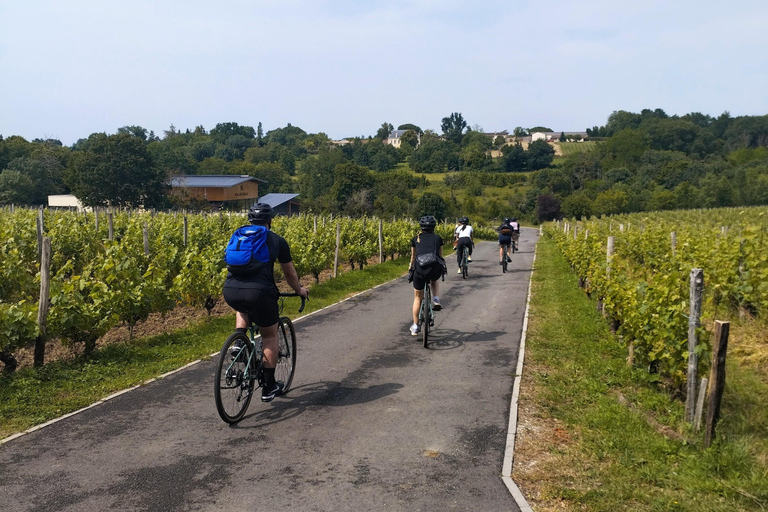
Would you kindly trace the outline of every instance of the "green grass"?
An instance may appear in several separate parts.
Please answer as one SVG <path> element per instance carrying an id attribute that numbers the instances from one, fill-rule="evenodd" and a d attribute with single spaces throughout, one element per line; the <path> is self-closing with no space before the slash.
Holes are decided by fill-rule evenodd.
<path id="1" fill-rule="evenodd" d="M 559 143 L 563 156 L 568 156 L 575 153 L 584 152 L 590 151 L 596 147 L 597 142 L 593 141 L 586 141 L 584 142 L 563 142 Z"/>
<path id="2" fill-rule="evenodd" d="M 683 404 L 649 382 L 647 371 L 626 366 L 626 349 L 609 332 L 605 322 L 577 285 L 574 276 L 552 242 L 543 238 L 539 243 L 524 372 L 522 403 L 535 396 L 535 405 L 547 425 L 560 425 L 567 433 L 568 443 L 551 443 L 552 436 L 539 438 L 547 455 L 537 467 L 518 459 L 513 476 L 523 489 L 537 488 L 538 505 L 547 508 L 605 511 L 708 511 L 761 510 L 768 507 L 768 386 L 747 369 L 730 366 L 717 442 L 709 449 L 703 448 L 703 433 L 693 432 L 683 420 Z"/>
<path id="3" fill-rule="evenodd" d="M 219 349 L 234 327 L 234 315 L 210 319 L 180 331 L 134 340 L 129 343 L 111 345 L 97 351 L 91 359 L 79 359 L 69 362 L 52 362 L 39 369 L 25 368 L 11 375 L 0 376 L 0 439 L 88 405 L 117 391 L 130 387 L 199 359 L 205 359 Z M 341 274 L 336 278 L 312 287 L 304 314 L 323 308 L 354 294 L 403 275 L 408 268 L 409 258 L 399 259 Z M 286 299 L 284 313 L 293 319 L 298 318 L 299 298 Z"/>

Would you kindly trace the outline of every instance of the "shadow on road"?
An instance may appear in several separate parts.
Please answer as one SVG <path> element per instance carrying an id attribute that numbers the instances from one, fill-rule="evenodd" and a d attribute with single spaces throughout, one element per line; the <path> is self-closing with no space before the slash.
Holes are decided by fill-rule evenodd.
<path id="1" fill-rule="evenodd" d="M 292 388 L 283 396 L 277 398 L 269 404 L 263 404 L 259 402 L 259 391 L 257 390 L 251 406 L 263 408 L 247 415 L 240 423 L 231 426 L 231 428 L 255 428 L 283 421 L 297 416 L 312 407 L 339 406 L 350 406 L 370 402 L 398 392 L 404 385 L 397 383 L 388 383 L 370 386 L 365 388 L 344 386 L 339 382 L 321 382 Z"/>
<path id="2" fill-rule="evenodd" d="M 428 349 L 437 350 L 449 350 L 462 347 L 466 343 L 487 342 L 494 341 L 501 336 L 507 333 L 504 331 L 487 331 L 481 330 L 470 332 L 459 331 L 455 329 L 438 328 L 430 331 Z"/>

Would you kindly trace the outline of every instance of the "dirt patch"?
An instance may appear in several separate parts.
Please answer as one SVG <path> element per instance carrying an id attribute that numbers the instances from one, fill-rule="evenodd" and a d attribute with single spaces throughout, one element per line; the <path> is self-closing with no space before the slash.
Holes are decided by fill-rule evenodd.
<path id="1" fill-rule="evenodd" d="M 549 416 L 541 405 L 534 382 L 536 376 L 547 372 L 545 367 L 527 364 L 521 388 L 518 415 L 518 421 L 512 477 L 519 487 L 531 506 L 538 511 L 581 510 L 571 503 L 565 502 L 551 495 L 550 488 L 568 486 L 575 488 L 579 479 L 579 470 L 575 467 L 562 465 L 562 456 L 574 452 L 576 444 L 575 433 L 569 431 L 566 425 L 556 419 Z"/>

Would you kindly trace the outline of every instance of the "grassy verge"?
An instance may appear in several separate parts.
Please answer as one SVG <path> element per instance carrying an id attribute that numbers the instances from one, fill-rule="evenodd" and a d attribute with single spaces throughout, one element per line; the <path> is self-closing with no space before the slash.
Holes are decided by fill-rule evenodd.
<path id="1" fill-rule="evenodd" d="M 111 345 L 97 351 L 91 359 L 79 359 L 68 362 L 52 362 L 40 369 L 26 368 L 12 375 L 0 377 L 0 439 L 88 405 L 112 393 L 138 384 L 198 359 L 204 359 L 220 348 L 224 340 L 233 330 L 234 316 L 215 318 L 176 332 L 134 340 L 126 344 Z M 345 273 L 311 288 L 309 301 L 304 313 L 309 313 L 337 302 L 355 293 L 360 292 L 403 275 L 409 265 L 407 257 Z M 298 317 L 299 299 L 286 299 L 284 313 L 294 319 Z"/>
<path id="2" fill-rule="evenodd" d="M 646 370 L 626 367 L 626 349 L 611 335 L 594 305 L 578 288 L 574 276 L 552 242 L 543 239 L 539 242 L 521 398 L 521 420 L 513 476 L 536 510 L 731 511 L 768 509 L 768 387 L 758 374 L 733 362 L 729 368 L 718 440 L 709 450 L 702 447 L 703 434 L 692 431 L 683 419 L 683 405 L 650 382 Z"/>

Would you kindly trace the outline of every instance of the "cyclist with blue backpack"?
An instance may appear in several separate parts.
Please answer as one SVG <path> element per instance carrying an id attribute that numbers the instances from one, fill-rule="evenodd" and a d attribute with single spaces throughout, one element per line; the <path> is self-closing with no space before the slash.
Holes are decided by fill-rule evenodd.
<path id="1" fill-rule="evenodd" d="M 275 369 L 278 357 L 278 336 L 277 327 L 279 316 L 279 291 L 275 283 L 273 269 L 275 261 L 279 262 L 288 285 L 299 295 L 306 298 L 309 291 L 301 285 L 296 271 L 293 265 L 289 246 L 285 239 L 270 230 L 274 212 L 270 205 L 265 203 L 257 203 L 249 208 L 248 219 L 251 224 L 240 228 L 232 235 L 225 254 L 228 267 L 228 272 L 223 291 L 224 300 L 236 311 L 236 330 L 245 333 L 250 321 L 259 327 L 263 342 L 265 383 L 262 389 L 262 402 L 269 402 L 282 392 L 283 383 L 275 380 Z M 235 346 L 233 350 L 240 349 Z"/>

